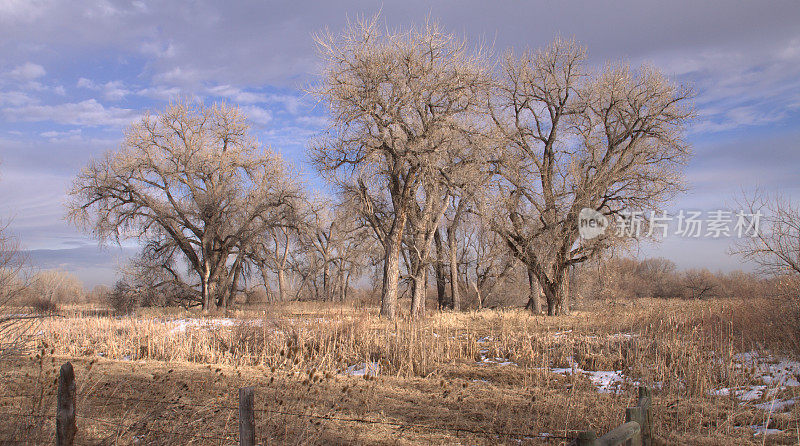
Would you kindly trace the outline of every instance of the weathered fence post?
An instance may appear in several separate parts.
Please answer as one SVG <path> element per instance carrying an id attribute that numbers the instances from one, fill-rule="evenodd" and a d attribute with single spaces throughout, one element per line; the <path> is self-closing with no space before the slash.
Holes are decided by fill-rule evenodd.
<path id="1" fill-rule="evenodd" d="M 597 436 L 594 431 L 580 431 L 576 440 L 576 446 L 598 446 Z"/>
<path id="2" fill-rule="evenodd" d="M 240 446 L 255 446 L 254 406 L 254 387 L 239 388 L 239 426 Z"/>
<path id="3" fill-rule="evenodd" d="M 641 433 L 643 446 L 651 446 L 653 437 L 652 432 L 652 411 L 651 409 L 652 401 L 651 391 L 648 387 L 642 386 L 639 389 L 639 393 L 638 406 L 641 410 L 642 418 L 641 423 Z"/>
<path id="4" fill-rule="evenodd" d="M 634 407 L 630 407 L 626 408 L 626 422 L 634 421 L 638 423 L 640 427 L 640 433 L 636 436 L 626 441 L 625 444 L 627 446 L 638 446 L 642 445 L 642 439 L 643 435 L 641 434 L 643 426 L 643 411 L 641 407 L 638 406 Z"/>
<path id="5" fill-rule="evenodd" d="M 61 366 L 58 381 L 57 408 L 56 421 L 56 446 L 70 446 L 74 445 L 77 429 L 76 425 L 75 410 L 76 387 L 74 379 L 75 378 L 73 366 L 68 362 Z"/>

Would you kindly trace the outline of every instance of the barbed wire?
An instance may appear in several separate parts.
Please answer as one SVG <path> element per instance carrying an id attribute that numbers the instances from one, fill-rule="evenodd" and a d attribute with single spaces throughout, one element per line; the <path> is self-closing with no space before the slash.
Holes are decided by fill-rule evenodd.
<path id="1" fill-rule="evenodd" d="M 386 425 L 404 429 L 411 428 L 430 431 L 464 433 L 479 435 L 486 437 L 492 437 L 497 436 L 502 437 L 550 440 L 575 440 L 578 436 L 557 435 L 546 433 L 534 433 L 514 431 L 490 431 L 458 426 L 440 426 L 396 421 L 378 420 L 363 418 L 303 413 L 265 408 L 254 408 L 253 412 L 265 413 L 303 418 L 342 422 Z M 95 394 L 96 397 L 149 404 L 172 405 L 210 409 L 224 409 L 238 412 L 238 407 L 221 404 L 201 404 L 124 396 Z M 89 417 L 76 414 L 77 417 L 93 419 Z M 21 395 L 28 397 L 39 397 L 39 395 Z M 165 430 L 160 433 L 170 433 Z M 183 435 L 178 432 L 174 435 Z"/>

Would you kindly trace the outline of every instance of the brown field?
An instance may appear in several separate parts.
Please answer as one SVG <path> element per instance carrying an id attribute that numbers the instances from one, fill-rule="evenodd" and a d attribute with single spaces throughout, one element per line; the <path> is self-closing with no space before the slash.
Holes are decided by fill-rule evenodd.
<path id="1" fill-rule="evenodd" d="M 64 317 L 49 318 L 38 328 L 30 354 L 2 360 L 0 388 L 0 437 L 7 443 L 52 443 L 54 428 L 56 380 L 59 365 L 68 360 L 75 366 L 78 389 L 77 413 L 80 444 L 234 444 L 238 436 L 237 388 L 256 386 L 256 435 L 261 444 L 564 444 L 579 430 L 592 429 L 602 434 L 624 421 L 624 408 L 635 404 L 636 382 L 653 387 L 654 431 L 659 444 L 798 444 L 800 440 L 800 406 L 768 410 L 758 406 L 800 397 L 800 387 L 767 382 L 738 354 L 746 352 L 796 359 L 800 351 L 796 313 L 778 311 L 775 301 L 665 301 L 641 300 L 612 304 L 585 304 L 566 317 L 533 316 L 521 310 L 488 310 L 459 313 L 431 313 L 423 321 L 378 319 L 372 302 L 341 304 L 296 303 L 240 310 L 230 314 L 205 317 L 175 310 L 144 310 L 135 315 L 119 317 L 79 316 L 74 309 L 65 310 Z M 555 373 L 552 368 L 573 368 L 591 371 L 619 371 L 628 379 L 604 393 L 583 373 Z M 758 397 L 746 401 L 718 390 L 766 385 Z M 377 376 L 356 377 L 342 373 L 347 367 L 363 363 L 377 364 Z M 770 427 L 769 435 L 757 433 L 752 426 Z"/>

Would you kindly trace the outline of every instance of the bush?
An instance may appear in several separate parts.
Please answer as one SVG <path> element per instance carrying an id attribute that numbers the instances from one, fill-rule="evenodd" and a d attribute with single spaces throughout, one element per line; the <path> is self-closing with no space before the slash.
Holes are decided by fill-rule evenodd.
<path id="1" fill-rule="evenodd" d="M 41 297 L 33 297 L 28 300 L 28 304 L 33 308 L 36 313 L 43 314 L 53 314 L 59 312 L 60 308 L 59 304 L 57 302 Z"/>
<path id="2" fill-rule="evenodd" d="M 106 302 L 116 313 L 125 314 L 132 312 L 139 304 L 137 293 L 126 283 L 122 281 L 118 281 L 115 285 L 114 289 L 107 293 L 105 297 Z"/>

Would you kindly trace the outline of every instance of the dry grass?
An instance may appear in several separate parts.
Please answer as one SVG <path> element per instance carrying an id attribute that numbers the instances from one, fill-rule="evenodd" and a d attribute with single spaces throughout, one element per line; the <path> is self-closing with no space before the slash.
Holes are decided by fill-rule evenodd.
<path id="1" fill-rule="evenodd" d="M 548 318 L 516 310 L 434 314 L 420 322 L 405 320 L 389 323 L 357 305 L 298 304 L 232 313 L 235 325 L 223 326 L 201 319 L 181 331 L 174 319 L 200 316 L 152 311 L 124 317 L 71 317 L 48 320 L 41 330 L 38 356 L 3 362 L 2 412 L 17 407 L 34 416 L 16 420 L 0 432 L 4 437 L 28 431 L 49 437 L 53 422 L 35 425 L 53 410 L 55 367 L 68 358 L 76 364 L 80 399 L 79 412 L 114 424 L 85 420 L 81 434 L 85 443 L 112 444 L 174 444 L 179 436 L 157 431 L 180 432 L 180 443 L 229 444 L 236 439 L 236 388 L 256 384 L 258 404 L 275 410 L 324 417 L 345 417 L 404 424 L 406 428 L 376 423 L 358 423 L 277 414 L 259 413 L 258 434 L 267 443 L 315 444 L 326 443 L 400 444 L 429 443 L 491 444 L 499 442 L 517 443 L 520 432 L 568 435 L 579 429 L 608 430 L 623 420 L 624 408 L 634 401 L 634 385 L 624 385 L 619 393 L 599 393 L 585 376 L 553 374 L 549 367 L 567 367 L 571 357 L 583 370 L 622 370 L 627 377 L 654 387 L 654 429 L 662 442 L 704 444 L 793 444 L 800 441 L 797 406 L 787 413 L 770 414 L 730 397 L 712 396 L 709 390 L 755 384 L 752 374 L 735 362 L 735 353 L 760 349 L 795 356 L 798 351 L 797 315 L 777 313 L 773 302 L 734 302 L 632 301 L 621 304 L 584 309 L 566 317 Z M 363 379 L 339 374 L 347 366 L 367 361 L 380 363 L 380 376 Z M 779 435 L 755 436 L 749 425 L 766 425 L 784 431 Z M 478 363 L 482 356 L 506 358 L 519 366 Z M 436 425 L 495 433 L 500 436 L 433 429 Z M 800 397 L 798 388 L 784 389 L 782 397 Z"/>

